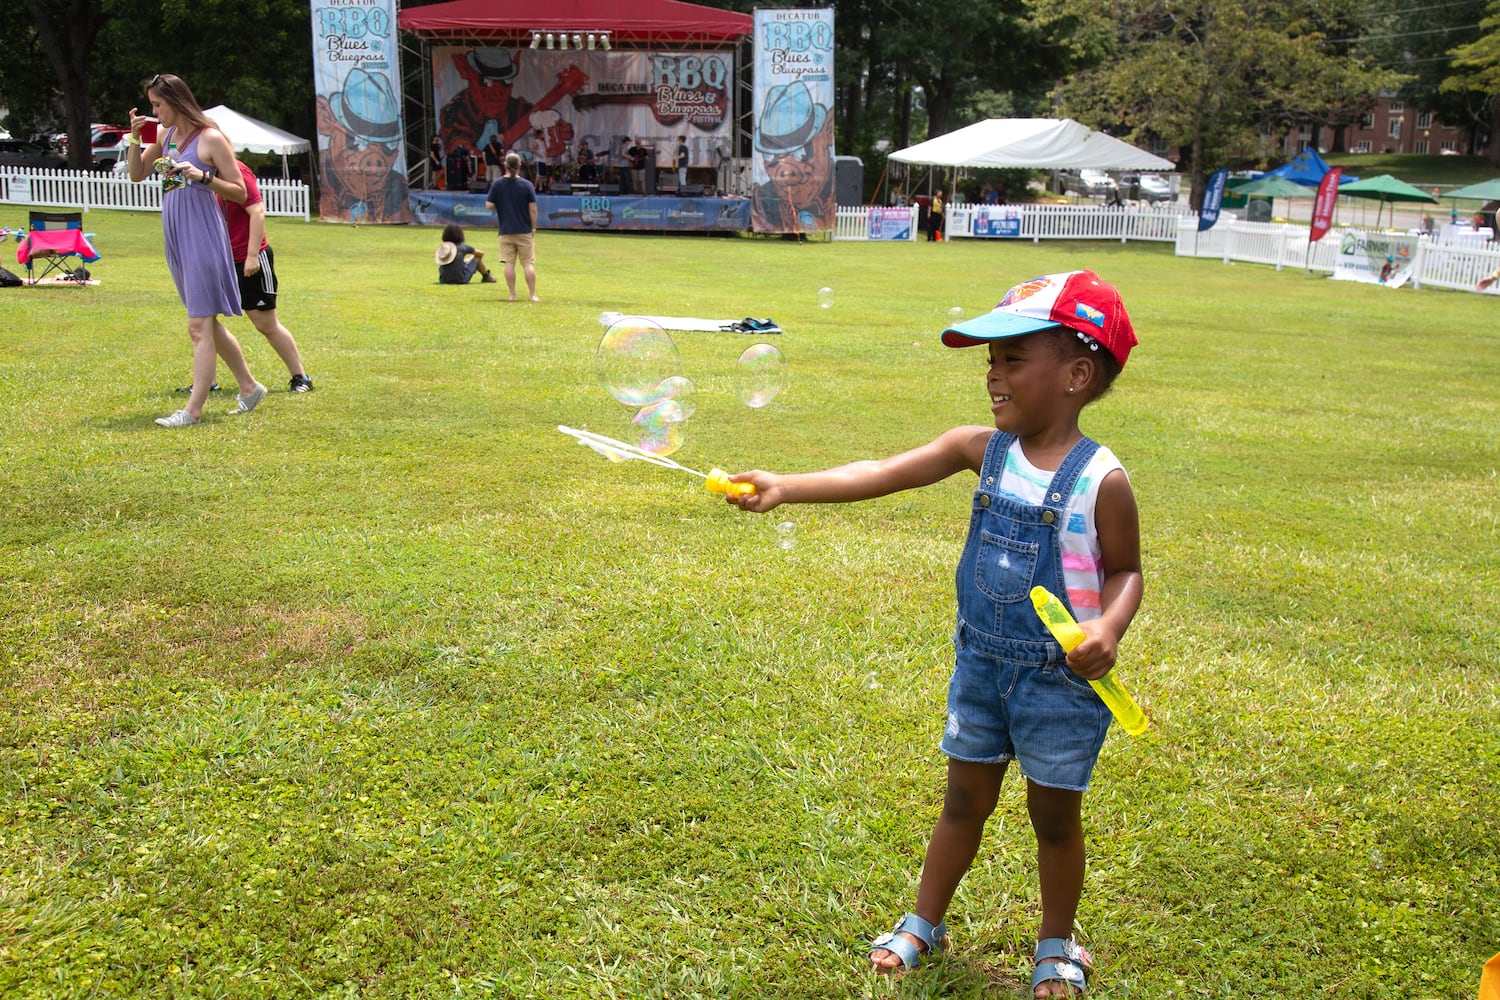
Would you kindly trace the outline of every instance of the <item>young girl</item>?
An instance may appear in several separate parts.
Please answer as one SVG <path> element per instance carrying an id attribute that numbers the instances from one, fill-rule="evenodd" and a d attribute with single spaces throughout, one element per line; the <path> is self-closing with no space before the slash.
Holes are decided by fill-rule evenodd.
<path id="1" fill-rule="evenodd" d="M 497 280 L 483 263 L 483 252 L 466 243 L 464 230 L 458 224 L 447 224 L 443 231 L 439 248 L 434 258 L 439 267 L 439 284 L 468 284 L 477 270 L 482 276 L 481 283 L 493 283 Z"/>
<path id="2" fill-rule="evenodd" d="M 949 946 L 943 918 L 954 893 L 975 856 L 1009 762 L 1016 760 L 1027 782 L 1027 809 L 1036 838 L 1042 913 L 1032 975 L 1033 994 L 1039 997 L 1082 994 L 1093 960 L 1071 937 L 1086 865 L 1080 806 L 1111 717 L 1087 681 L 1107 674 L 1142 596 L 1138 517 L 1130 484 L 1116 456 L 1080 433 L 1078 418 L 1083 407 L 1107 391 L 1137 340 L 1117 291 L 1088 270 L 1040 277 L 1011 288 L 995 311 L 945 330 L 942 341 L 952 347 L 988 345 L 987 387 L 995 427 L 956 427 L 923 446 L 885 459 L 856 462 L 819 472 L 785 475 L 752 470 L 729 478 L 755 485 L 755 493 L 726 499 L 748 511 L 767 512 L 784 503 L 857 501 L 934 483 L 964 469 L 978 474 L 969 532 L 957 572 L 956 667 L 949 686 L 947 724 L 940 748 L 949 759 L 944 803 L 927 851 L 915 907 L 890 932 L 875 939 L 869 960 L 880 973 L 916 968 L 923 954 Z M 1040 584 L 1067 603 L 1088 638 L 1066 656 L 1034 613 L 1028 591 Z"/>

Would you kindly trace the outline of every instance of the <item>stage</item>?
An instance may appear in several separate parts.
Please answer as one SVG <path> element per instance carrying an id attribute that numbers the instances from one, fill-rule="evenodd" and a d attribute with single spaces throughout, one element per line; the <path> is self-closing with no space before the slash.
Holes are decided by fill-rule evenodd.
<path id="1" fill-rule="evenodd" d="M 567 230 L 684 232 L 739 232 L 751 229 L 749 198 L 646 196 L 612 194 L 562 195 L 538 195 L 538 229 Z M 416 224 L 436 226 L 456 223 L 468 229 L 494 228 L 497 223 L 495 213 L 485 208 L 485 194 L 414 190 L 408 195 L 412 216 Z"/>

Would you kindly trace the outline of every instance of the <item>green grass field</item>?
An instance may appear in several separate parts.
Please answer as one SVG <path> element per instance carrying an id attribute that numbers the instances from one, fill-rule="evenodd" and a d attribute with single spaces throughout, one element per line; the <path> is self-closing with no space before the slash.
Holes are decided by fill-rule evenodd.
<path id="1" fill-rule="evenodd" d="M 1169 247 L 1110 243 L 803 244 L 757 239 L 542 233 L 540 304 L 499 302 L 504 286 L 438 287 L 434 230 L 270 222 L 289 325 L 319 388 L 293 397 L 275 356 L 245 320 L 230 321 L 271 394 L 252 416 L 228 417 L 232 392 L 215 394 L 199 428 L 157 429 L 191 375 L 184 316 L 165 271 L 156 216 L 93 212 L 99 286 L 0 291 L 0 993 L 7 997 L 966 997 L 1023 995 L 1039 907 L 1021 783 L 1014 774 L 949 916 L 957 950 L 892 984 L 865 972 L 866 942 L 911 907 L 922 853 L 941 800 L 943 699 L 951 658 L 952 580 L 973 482 L 962 478 L 876 502 L 745 515 L 663 468 L 606 462 L 554 430 L 560 422 L 624 437 L 628 414 L 593 377 L 600 311 L 778 320 L 790 382 L 764 410 L 739 403 L 737 356 L 757 338 L 720 332 L 676 335 L 698 404 L 677 459 L 694 468 L 802 470 L 903 449 L 988 415 L 982 354 L 939 346 L 948 309 L 989 309 L 1009 283 L 1087 265 L 1121 286 L 1142 341 L 1112 394 L 1083 416 L 1129 467 L 1142 511 L 1147 593 L 1118 668 L 1154 722 L 1142 739 L 1111 733 L 1085 805 L 1091 860 L 1077 931 L 1100 963 L 1091 995 L 1103 998 L 1470 998 L 1500 937 L 1497 487 L 1500 477 L 1500 333 L 1487 297 L 1333 282 L 1320 275 L 1173 257 Z M 778 546 L 780 520 L 796 525 L 794 547 Z"/>

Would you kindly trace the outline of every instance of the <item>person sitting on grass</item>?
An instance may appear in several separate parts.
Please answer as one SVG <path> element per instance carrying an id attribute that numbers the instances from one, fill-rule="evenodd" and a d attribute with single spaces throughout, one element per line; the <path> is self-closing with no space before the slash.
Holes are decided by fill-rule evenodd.
<path id="1" fill-rule="evenodd" d="M 482 275 L 481 283 L 496 283 L 497 280 L 483 262 L 483 252 L 466 243 L 463 228 L 456 224 L 448 224 L 443 230 L 442 241 L 433 258 L 439 267 L 439 284 L 469 284 L 476 271 Z"/>
<path id="2" fill-rule="evenodd" d="M 943 917 L 976 855 L 1010 762 L 1016 761 L 1026 781 L 1027 810 L 1037 843 L 1041 917 L 1030 985 L 1034 997 L 1082 994 L 1094 960 L 1072 937 L 1087 857 L 1080 808 L 1112 716 L 1087 681 L 1108 674 L 1143 594 L 1138 514 L 1128 477 L 1115 455 L 1080 432 L 1079 412 L 1109 389 L 1137 340 L 1118 292 L 1089 270 L 1037 277 L 1011 288 L 994 311 L 948 328 L 941 337 L 949 347 L 987 346 L 986 394 L 993 426 L 959 426 L 908 452 L 799 475 L 749 471 L 728 478 L 755 486 L 749 495 L 726 494 L 726 501 L 760 514 L 786 503 L 845 503 L 927 486 L 964 470 L 979 474 L 957 577 L 956 666 L 949 685 L 946 728 L 940 745 L 948 760 L 944 803 L 928 846 L 913 912 L 874 940 L 868 961 L 881 974 L 916 969 L 923 955 L 945 951 L 950 944 Z M 1044 586 L 1067 604 L 1087 637 L 1066 655 L 1034 611 L 1029 591 Z"/>

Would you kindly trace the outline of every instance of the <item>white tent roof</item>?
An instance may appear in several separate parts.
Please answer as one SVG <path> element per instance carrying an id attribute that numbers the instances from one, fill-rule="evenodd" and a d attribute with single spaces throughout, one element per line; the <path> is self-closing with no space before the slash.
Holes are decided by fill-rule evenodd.
<path id="1" fill-rule="evenodd" d="M 897 151 L 889 158 L 902 163 L 954 167 L 1030 168 L 1035 169 L 1175 170 L 1174 163 L 1068 119 L 1016 119 L 990 119 Z"/>
<path id="2" fill-rule="evenodd" d="M 308 152 L 311 148 L 308 140 L 300 138 L 266 123 L 234 111 L 226 106 L 220 105 L 205 109 L 205 114 L 216 123 L 229 139 L 235 150 L 241 152 L 291 154 Z"/>

